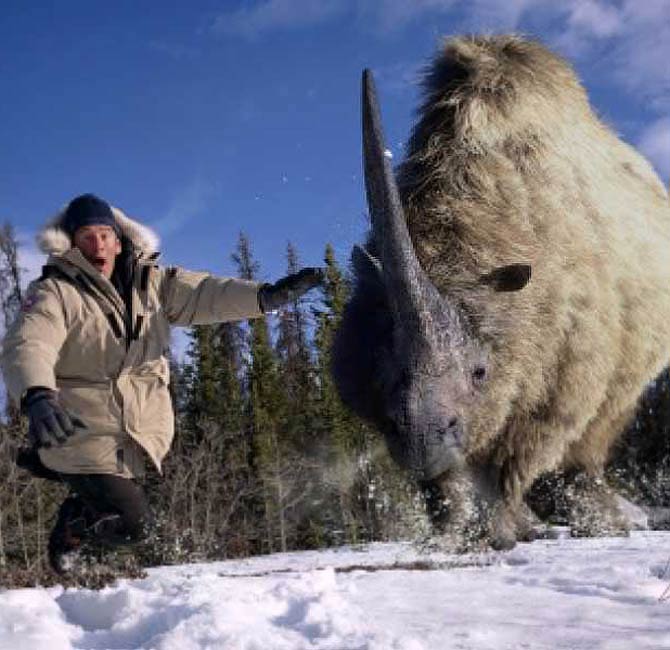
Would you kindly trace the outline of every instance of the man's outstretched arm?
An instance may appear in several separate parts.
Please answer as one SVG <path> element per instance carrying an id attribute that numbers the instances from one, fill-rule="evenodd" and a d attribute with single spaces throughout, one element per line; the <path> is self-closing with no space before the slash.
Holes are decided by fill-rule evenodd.
<path id="1" fill-rule="evenodd" d="M 251 281 L 233 278 L 219 277 L 206 273 L 198 273 L 175 267 L 160 270 L 163 275 L 161 293 L 163 306 L 170 322 L 175 325 L 186 326 L 256 318 L 296 298 L 323 281 L 323 271 L 309 268 L 283 278 L 274 284 L 261 284 Z"/>

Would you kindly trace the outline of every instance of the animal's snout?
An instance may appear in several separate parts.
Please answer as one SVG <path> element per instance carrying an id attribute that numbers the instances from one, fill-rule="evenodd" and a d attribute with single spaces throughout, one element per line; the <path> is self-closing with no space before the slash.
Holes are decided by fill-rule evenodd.
<path id="1" fill-rule="evenodd" d="M 463 442 L 463 429 L 460 420 L 456 417 L 452 417 L 445 426 L 437 426 L 435 432 L 435 444 L 449 446 L 462 446 Z"/>
<path id="2" fill-rule="evenodd" d="M 426 430 L 424 453 L 425 453 L 422 471 L 423 480 L 430 480 L 435 478 L 451 468 L 461 465 L 464 461 L 465 434 L 461 418 L 453 417 L 448 420 Z"/>

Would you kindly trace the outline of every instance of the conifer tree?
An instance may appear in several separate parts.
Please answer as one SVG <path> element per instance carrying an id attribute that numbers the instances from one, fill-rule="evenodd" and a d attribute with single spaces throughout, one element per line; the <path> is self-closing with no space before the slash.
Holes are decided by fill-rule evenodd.
<path id="1" fill-rule="evenodd" d="M 281 423 L 281 439 L 285 462 L 290 463 L 293 479 L 285 502 L 291 505 L 286 511 L 296 535 L 295 543 L 302 547 L 315 545 L 313 530 L 321 504 L 317 494 L 317 486 L 321 479 L 320 465 L 318 461 L 320 440 L 318 436 L 317 417 L 318 393 L 315 368 L 308 338 L 308 313 L 305 307 L 307 297 L 295 299 L 280 309 L 278 315 L 279 322 L 276 348 L 281 383 L 285 398 L 285 407 Z M 296 273 L 299 268 L 298 254 L 290 242 L 287 246 L 287 274 Z"/>
<path id="2" fill-rule="evenodd" d="M 221 402 L 216 399 L 217 393 L 215 347 L 215 338 L 216 328 L 212 325 L 195 325 L 187 335 L 191 338 L 187 353 L 190 360 L 185 369 L 187 381 L 188 398 L 185 405 L 185 420 L 189 431 L 194 437 L 193 443 L 197 445 L 201 440 L 203 433 L 199 423 L 208 420 L 216 421 L 221 414 Z"/>
<path id="3" fill-rule="evenodd" d="M 62 487 L 36 479 L 27 472 L 19 470 L 15 462 L 18 449 L 26 446 L 26 421 L 21 416 L 17 406 L 6 394 L 4 418 L 0 422 L 0 468 L 3 478 L 0 494 L 0 571 L 6 568 L 21 566 L 25 571 L 38 573 L 44 567 L 43 561 L 46 539 L 46 524 L 57 508 L 62 495 Z M 0 303 L 2 308 L 0 327 L 5 328 L 17 317 L 22 299 L 21 277 L 22 271 L 19 262 L 19 244 L 12 225 L 6 222 L 0 229 Z M 0 573 L 0 582 L 7 583 Z"/>
<path id="4" fill-rule="evenodd" d="M 315 335 L 319 383 L 321 389 L 319 414 L 323 438 L 328 441 L 330 462 L 324 475 L 330 479 L 326 483 L 330 485 L 333 520 L 324 522 L 326 527 L 335 525 L 344 531 L 346 541 L 353 543 L 366 540 L 391 538 L 408 524 L 413 525 L 415 505 L 414 493 L 406 479 L 390 459 L 386 447 L 377 431 L 354 415 L 342 404 L 333 381 L 330 369 L 332 345 L 350 292 L 349 282 L 338 266 L 332 246 L 328 245 L 325 250 L 326 282 L 322 292 L 324 309 L 315 311 L 317 326 Z"/>
<path id="5" fill-rule="evenodd" d="M 11 324 L 18 314 L 22 299 L 21 274 L 18 258 L 19 245 L 13 227 L 10 223 L 5 222 L 0 229 L 0 302 L 2 309 L 0 326 L 2 332 Z M 16 407 L 6 395 L 5 398 L 5 414 L 7 418 L 9 427 L 16 430 L 20 429 L 20 415 Z"/>
<path id="6" fill-rule="evenodd" d="M 262 494 L 263 526 L 262 549 L 271 552 L 278 549 L 287 551 L 290 534 L 288 516 L 294 478 L 294 468 L 289 461 L 285 441 L 281 438 L 282 416 L 285 411 L 285 394 L 282 389 L 277 360 L 272 346 L 266 318 L 258 318 L 249 322 L 249 339 L 247 381 L 247 400 L 246 419 L 251 442 L 252 466 Z M 240 234 L 237 250 L 233 257 L 238 266 L 238 274 L 245 279 L 254 280 L 257 276 L 259 265 L 253 260 L 249 242 L 244 234 Z"/>
<path id="7" fill-rule="evenodd" d="M 186 362 L 174 376 L 180 386 L 173 385 L 173 391 L 180 389 L 174 404 L 180 411 L 176 417 L 177 433 L 175 442 L 165 468 L 168 479 L 164 487 L 156 486 L 159 491 L 168 493 L 167 506 L 171 527 L 185 551 L 211 556 L 247 554 L 250 550 L 246 538 L 242 498 L 248 489 L 249 475 L 244 445 L 240 375 L 240 341 L 239 326 L 233 323 L 194 326 L 189 333 L 190 341 Z"/>
<path id="8" fill-rule="evenodd" d="M 307 337 L 307 316 L 303 304 L 306 298 L 296 298 L 279 310 L 278 336 L 276 346 L 279 362 L 279 371 L 283 389 L 286 394 L 286 402 L 287 410 L 285 414 L 284 435 L 296 445 L 306 450 L 313 444 L 313 434 L 315 399 L 314 369 Z M 296 273 L 299 267 L 297 252 L 290 242 L 287 246 L 287 274 Z"/>
<path id="9" fill-rule="evenodd" d="M 322 289 L 322 301 L 325 309 L 314 309 L 316 322 L 315 344 L 317 355 L 320 391 L 320 414 L 327 422 L 330 433 L 338 448 L 343 450 L 355 448 L 356 444 L 352 437 L 351 418 L 339 398 L 330 372 L 332 347 L 335 334 L 343 313 L 349 293 L 349 289 L 344 276 L 337 263 L 332 245 L 327 244 L 324 257 L 326 272 L 326 280 Z"/>
<path id="10" fill-rule="evenodd" d="M 319 419 L 320 435 L 327 447 L 324 457 L 329 460 L 324 470 L 324 486 L 330 493 L 323 496 L 331 505 L 331 512 L 323 511 L 331 516 L 322 523 L 325 529 L 331 528 L 344 531 L 346 541 L 354 543 L 359 540 L 359 529 L 363 523 L 358 512 L 355 486 L 360 480 L 358 459 L 362 448 L 364 425 L 348 411 L 339 398 L 331 373 L 332 346 L 335 334 L 343 313 L 349 292 L 348 284 L 336 260 L 333 247 L 329 243 L 325 250 L 326 280 L 322 289 L 323 308 L 314 310 L 316 321 L 315 343 L 317 359 L 318 382 L 320 387 L 319 404 Z"/>
<path id="11" fill-rule="evenodd" d="M 5 328 L 9 325 L 16 315 L 22 300 L 21 277 L 21 271 L 18 261 L 18 243 L 12 225 L 5 222 L 0 230 L 0 292 L 2 308 L 3 323 Z"/>

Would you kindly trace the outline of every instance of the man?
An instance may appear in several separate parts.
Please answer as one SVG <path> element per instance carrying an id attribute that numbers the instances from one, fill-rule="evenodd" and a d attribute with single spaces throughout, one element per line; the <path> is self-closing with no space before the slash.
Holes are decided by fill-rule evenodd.
<path id="1" fill-rule="evenodd" d="M 144 491 L 132 480 L 143 475 L 146 458 L 159 470 L 173 438 L 173 412 L 168 388 L 170 325 L 186 326 L 259 317 L 318 285 L 322 279 L 321 269 L 305 269 L 270 285 L 157 266 L 157 241 L 153 233 L 91 193 L 74 198 L 37 239 L 49 258 L 41 278 L 30 285 L 19 315 L 6 334 L 2 356 L 2 367 L 7 388 L 29 419 L 30 453 L 24 454 L 21 462 L 39 476 L 64 481 L 72 491 L 61 507 L 48 546 L 51 565 L 59 574 L 75 569 L 82 544 L 92 540 L 111 546 L 141 541 L 151 523 L 151 514 Z"/>

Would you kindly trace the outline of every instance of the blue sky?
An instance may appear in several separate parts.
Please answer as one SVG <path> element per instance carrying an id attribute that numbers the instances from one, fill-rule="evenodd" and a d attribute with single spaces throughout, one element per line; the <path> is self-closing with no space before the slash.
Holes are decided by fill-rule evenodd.
<path id="1" fill-rule="evenodd" d="M 647 155 L 667 184 L 670 167 L 670 0 L 506 0 L 377 0 L 273 0 L 176 2 L 64 0 L 50 2 L 3 0 L 0 10 L 0 220 L 12 221 L 26 243 L 23 260 L 30 273 L 42 262 L 31 247 L 32 235 L 48 216 L 78 193 L 93 191 L 156 229 L 163 242 L 164 261 L 223 274 L 236 273 L 230 257 L 240 229 L 249 235 L 265 281 L 283 274 L 287 241 L 296 244 L 302 264 L 319 265 L 326 242 L 334 244 L 339 260 L 346 261 L 351 245 L 364 237 L 366 225 L 360 161 L 359 78 L 364 66 L 376 73 L 389 145 L 398 160 L 413 119 L 419 72 L 439 46 L 441 36 L 456 33 L 520 31 L 540 38 L 573 61 L 596 109 L 617 132 Z"/>

